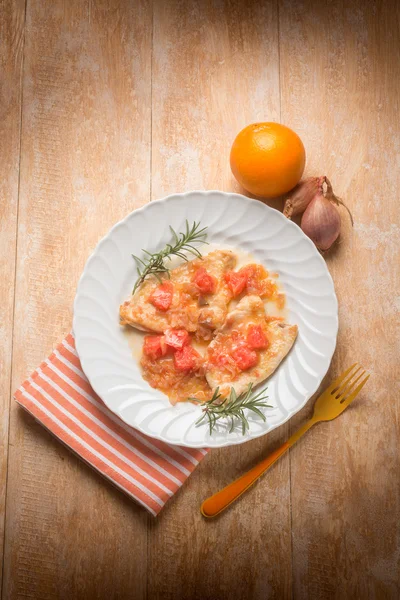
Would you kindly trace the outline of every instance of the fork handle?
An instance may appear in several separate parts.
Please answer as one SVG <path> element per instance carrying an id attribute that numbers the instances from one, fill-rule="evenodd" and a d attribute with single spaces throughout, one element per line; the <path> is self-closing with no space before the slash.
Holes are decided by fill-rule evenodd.
<path id="1" fill-rule="evenodd" d="M 310 419 L 281 446 L 243 475 L 203 502 L 200 509 L 203 516 L 208 518 L 216 516 L 220 513 L 238 498 L 262 475 L 317 421 Z"/>
<path id="2" fill-rule="evenodd" d="M 242 494 L 267 470 L 278 460 L 278 458 L 288 450 L 290 446 L 286 441 L 282 446 L 273 452 L 265 459 L 256 465 L 246 473 L 230 484 L 203 502 L 200 509 L 203 516 L 208 517 L 213 517 L 221 512 Z"/>

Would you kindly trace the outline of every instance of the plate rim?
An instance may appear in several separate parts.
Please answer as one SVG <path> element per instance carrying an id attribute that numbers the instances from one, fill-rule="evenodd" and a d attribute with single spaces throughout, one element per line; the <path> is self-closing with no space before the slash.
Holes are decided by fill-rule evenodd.
<path id="1" fill-rule="evenodd" d="M 330 367 L 336 348 L 339 328 L 338 303 L 333 278 L 324 259 L 311 240 L 296 223 L 285 217 L 282 212 L 266 204 L 259 199 L 251 198 L 242 194 L 213 189 L 211 190 L 192 190 L 187 192 L 173 193 L 162 198 L 154 199 L 132 211 L 122 219 L 116 222 L 98 242 L 93 250 L 89 255 L 77 284 L 73 305 L 72 331 L 74 336 L 75 346 L 82 368 L 92 388 L 108 409 L 124 423 L 144 435 L 170 445 L 198 449 L 220 448 L 239 445 L 251 441 L 268 434 L 285 424 L 296 414 L 302 410 L 307 403 L 317 391 Z M 237 197 L 253 204 L 262 205 L 267 211 L 271 210 L 278 213 L 280 219 L 288 225 L 297 229 L 300 234 L 312 248 L 319 261 L 323 264 L 327 275 L 332 287 L 332 294 L 336 310 L 332 316 L 335 320 L 336 330 L 331 355 L 326 355 L 328 360 L 327 369 L 318 380 L 314 390 L 305 396 L 304 402 L 293 411 L 288 411 L 288 415 L 284 420 L 267 431 L 259 432 L 230 441 L 228 436 L 225 441 L 206 445 L 199 443 L 180 443 L 174 444 L 158 434 L 145 431 L 140 425 L 133 425 L 112 409 L 104 399 L 92 382 L 85 368 L 85 358 L 79 353 L 80 339 L 76 329 L 76 306 L 81 284 L 87 273 L 91 261 L 100 247 L 112 234 L 116 228 L 131 218 L 133 214 L 142 212 L 155 203 L 163 203 L 177 197 L 182 202 L 188 195 L 199 194 L 205 197 L 215 194 L 227 197 Z"/>

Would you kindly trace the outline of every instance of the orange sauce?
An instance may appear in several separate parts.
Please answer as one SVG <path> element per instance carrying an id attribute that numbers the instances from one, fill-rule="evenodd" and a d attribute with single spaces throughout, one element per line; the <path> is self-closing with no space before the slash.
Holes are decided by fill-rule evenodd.
<path id="1" fill-rule="evenodd" d="M 238 331 L 234 330 L 229 334 L 220 334 L 218 342 L 214 344 L 209 353 L 209 362 L 225 373 L 224 382 L 234 381 L 240 372 L 233 357 L 236 348 L 245 343 L 245 337 Z"/>
<path id="2" fill-rule="evenodd" d="M 242 323 L 233 330 L 228 333 L 220 334 L 215 342 L 209 352 L 208 361 L 217 367 L 221 371 L 222 375 L 221 379 L 226 383 L 233 382 L 242 371 L 239 367 L 234 359 L 235 351 L 242 346 L 247 347 L 246 338 L 249 323 Z M 262 328 L 266 338 L 268 338 L 268 331 L 266 326 L 267 320 L 263 322 L 257 322 Z M 252 318 L 251 323 L 255 321 Z M 256 370 L 255 375 L 258 376 Z"/>
<path id="3" fill-rule="evenodd" d="M 172 357 L 167 357 L 157 360 L 153 360 L 143 355 L 141 360 L 142 372 L 144 378 L 152 387 L 160 390 L 168 396 L 172 404 L 192 398 L 203 401 L 208 399 L 213 395 L 201 368 L 197 371 L 193 372 L 183 372 L 176 369 Z"/>
<path id="4" fill-rule="evenodd" d="M 169 397 L 172 404 L 194 398 L 200 401 L 211 399 L 212 392 L 205 377 L 203 367 L 194 372 L 183 372 L 176 369 L 172 354 L 157 360 L 153 360 L 143 354 L 141 350 L 144 333 L 133 330 L 128 331 L 131 346 L 135 355 L 140 361 L 143 377 L 152 387 L 158 389 Z M 192 345 L 202 356 L 206 355 L 208 347 L 215 334 L 198 324 L 199 306 L 199 292 L 190 280 L 186 282 L 175 282 L 176 290 L 179 294 L 179 307 L 168 311 L 170 326 L 177 329 L 185 329 L 190 332 L 196 332 L 192 339 Z M 248 290 L 242 293 L 240 297 L 231 301 L 230 308 L 231 310 L 244 295 L 253 293 L 262 296 L 269 314 L 273 305 L 281 312 L 285 307 L 285 296 L 279 287 L 276 280 L 278 276 L 276 273 L 269 275 L 262 265 L 255 263 L 253 257 L 247 253 L 234 250 L 238 256 L 238 264 L 241 268 L 249 266 L 252 272 L 251 284 Z M 208 360 L 225 371 L 225 379 L 227 383 L 233 382 L 240 372 L 231 355 L 234 350 L 235 336 L 245 337 L 245 332 L 238 331 L 222 337 L 219 344 L 211 350 Z M 284 318 L 284 317 L 272 315 L 266 319 Z M 209 251 L 215 250 L 218 246 L 209 245 Z"/>

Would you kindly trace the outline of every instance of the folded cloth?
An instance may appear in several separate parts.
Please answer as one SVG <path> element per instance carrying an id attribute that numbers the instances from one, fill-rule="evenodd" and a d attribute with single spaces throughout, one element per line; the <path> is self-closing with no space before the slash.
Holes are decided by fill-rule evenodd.
<path id="1" fill-rule="evenodd" d="M 123 422 L 107 408 L 91 387 L 83 371 L 75 348 L 73 335 L 69 334 L 31 376 L 21 386 L 15 394 L 16 401 L 47 429 L 82 459 L 124 492 L 133 498 L 156 517 L 166 502 L 181 486 L 208 451 L 204 449 L 193 449 L 170 445 L 146 436 Z"/>

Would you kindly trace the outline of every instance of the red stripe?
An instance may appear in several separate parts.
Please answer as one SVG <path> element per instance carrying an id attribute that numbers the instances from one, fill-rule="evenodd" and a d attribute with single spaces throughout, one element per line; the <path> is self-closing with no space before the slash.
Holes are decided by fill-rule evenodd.
<path id="1" fill-rule="evenodd" d="M 43 373 L 47 376 L 66 392 L 71 397 L 89 412 L 104 424 L 120 436 L 120 437 L 157 463 L 169 473 L 183 483 L 187 476 L 176 467 L 143 444 L 141 441 L 130 434 L 122 427 L 118 425 L 66 382 L 56 373 L 48 367 Z M 62 404 L 66 402 L 65 398 L 61 397 L 59 402 Z M 50 388 L 49 394 L 54 396 L 53 388 Z M 149 466 L 148 470 L 153 474 L 154 468 Z"/>
<path id="2" fill-rule="evenodd" d="M 83 391 L 89 395 L 97 402 L 104 406 L 104 404 L 94 391 L 88 382 L 78 375 L 53 354 L 51 362 L 65 375 L 79 387 Z M 173 447 L 152 438 L 150 441 L 156 447 L 172 458 L 177 462 L 183 466 L 191 473 L 196 466 L 191 461 L 174 450 Z M 182 481 L 186 480 L 186 475 L 184 474 L 175 467 L 157 455 L 157 460 L 164 460 L 166 465 L 170 467 L 164 466 L 173 474 Z M 188 449 L 183 449 L 192 456 L 199 462 L 205 456 L 197 449 Z M 51 378 L 54 379 L 54 372 L 46 365 L 45 369 L 41 369 Z M 147 439 L 145 435 L 135 430 L 137 438 Z M 78 392 L 73 388 L 69 387 L 69 393 L 74 397 Z M 118 427 L 120 431 L 125 431 L 123 428 L 114 424 L 113 427 Z M 149 448 L 145 446 L 144 452 L 150 452 Z M 87 401 L 82 395 L 82 398 L 86 403 Z"/>
<path id="3" fill-rule="evenodd" d="M 75 349 L 76 349 L 75 344 L 75 340 L 73 335 L 71 331 L 66 337 L 65 340 L 69 345 Z"/>
<path id="4" fill-rule="evenodd" d="M 174 449 L 174 447 L 163 442 L 162 441 L 151 438 L 151 443 L 159 449 L 168 454 L 172 458 L 187 468 L 191 473 L 197 465 L 195 465 L 189 460 Z M 199 462 L 204 458 L 204 454 L 198 449 L 184 447 L 184 451 Z M 82 388 L 90 394 L 95 396 L 102 402 L 91 387 L 85 380 L 81 380 L 88 390 Z M 75 341 L 73 336 L 70 332 L 66 338 L 68 344 L 75 349 Z M 78 368 L 82 371 L 81 363 L 78 358 L 77 368 Z M 62 353 L 60 348 L 66 348 L 61 344 L 57 348 L 61 354 Z M 145 439 L 144 433 L 136 432 Z M 207 453 L 209 449 L 205 449 Z"/>
<path id="5" fill-rule="evenodd" d="M 116 450 L 137 465 L 143 470 L 154 478 L 160 482 L 174 493 L 180 486 L 161 473 L 138 456 L 107 432 L 94 422 L 86 415 L 78 409 L 41 377 L 36 380 L 41 388 L 45 391 L 61 405 L 66 407 L 68 412 L 72 414 L 87 427 Z M 101 413 L 95 409 L 90 411 L 94 416 L 103 422 L 109 429 L 114 430 L 112 422 L 106 418 L 100 419 Z M 65 391 L 67 391 L 62 384 L 67 385 L 62 379 L 56 376 L 52 379 Z M 91 407 L 90 403 L 86 401 L 78 403 L 86 409 Z M 126 440 L 131 446 L 136 447 L 129 440 Z M 77 401 L 77 398 L 72 398 Z"/>
<path id="6" fill-rule="evenodd" d="M 92 388 L 88 382 L 83 379 L 81 375 L 79 375 L 58 358 L 55 354 L 54 358 L 50 361 L 64 374 L 77 385 L 87 393 L 91 395 L 93 398 L 99 402 L 101 402 L 100 398 L 94 392 Z"/>
<path id="7" fill-rule="evenodd" d="M 23 394 L 21 390 L 17 390 L 15 397 L 19 403 L 41 422 L 51 432 L 72 449 L 97 470 L 116 482 L 125 491 L 129 494 L 140 500 L 157 514 L 162 508 L 157 502 L 105 463 L 77 441 L 62 428 L 43 412 L 28 398 Z"/>
<path id="8" fill-rule="evenodd" d="M 78 425 L 62 412 L 53 404 L 49 401 L 37 390 L 25 382 L 23 385 L 26 390 L 51 413 L 55 416 L 74 433 L 75 433 L 95 450 L 101 454 L 110 461 L 114 463 L 117 467 L 128 474 L 139 482 L 158 497 L 165 503 L 169 496 L 164 491 L 160 489 L 156 483 L 150 481 L 123 461 L 109 451 L 82 429 Z"/>
<path id="9" fill-rule="evenodd" d="M 57 349 L 62 356 L 71 363 L 74 367 L 78 369 L 83 373 L 80 361 L 78 357 L 69 350 L 62 344 L 60 344 Z"/>

